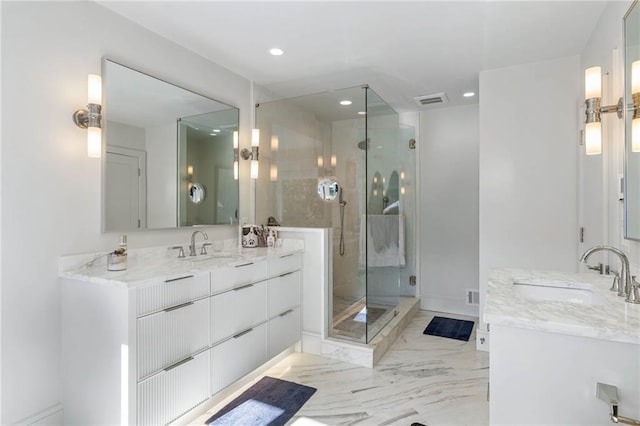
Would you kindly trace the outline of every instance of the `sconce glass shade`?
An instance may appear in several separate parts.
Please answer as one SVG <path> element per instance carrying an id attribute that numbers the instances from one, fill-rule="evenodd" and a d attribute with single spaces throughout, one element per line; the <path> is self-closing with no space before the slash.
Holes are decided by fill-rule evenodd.
<path id="1" fill-rule="evenodd" d="M 87 127 L 87 156 L 93 158 L 101 158 L 101 128 L 97 127 Z"/>
<path id="2" fill-rule="evenodd" d="M 258 178 L 259 166 L 258 161 L 256 160 L 251 160 L 250 172 L 250 176 L 252 179 L 256 179 Z"/>
<path id="3" fill-rule="evenodd" d="M 602 88 L 601 71 L 601 67 L 592 67 L 585 70 L 585 99 L 597 98 L 601 97 Z"/>
<path id="4" fill-rule="evenodd" d="M 337 163 L 337 157 L 334 153 L 331 157 L 331 167 L 336 167 Z"/>
<path id="5" fill-rule="evenodd" d="M 238 161 L 234 161 L 233 164 L 233 170 L 234 180 L 238 180 L 239 178 L 239 163 Z"/>
<path id="6" fill-rule="evenodd" d="M 260 134 L 260 130 L 258 129 L 252 129 L 252 133 L 251 144 L 252 147 L 257 147 L 259 146 Z"/>
<path id="7" fill-rule="evenodd" d="M 277 181 L 278 177 L 278 170 L 277 165 L 273 164 L 271 165 L 270 176 L 270 180 L 273 181 Z"/>
<path id="8" fill-rule="evenodd" d="M 601 122 L 593 122 L 585 124 L 585 145 L 586 155 L 597 155 L 602 153 L 602 145 L 601 126 Z"/>
<path id="9" fill-rule="evenodd" d="M 88 75 L 88 104 L 102 104 L 102 87 L 101 76 L 92 74 Z"/>
<path id="10" fill-rule="evenodd" d="M 640 93 L 640 60 L 632 63 L 631 82 L 631 90 L 632 94 L 639 93 Z"/>
<path id="11" fill-rule="evenodd" d="M 632 131 L 631 138 L 632 142 L 631 151 L 636 153 L 640 151 L 640 118 L 637 118 L 632 120 Z"/>
<path id="12" fill-rule="evenodd" d="M 187 168 L 187 174 L 188 176 L 192 176 L 193 174 L 193 167 L 192 165 L 188 165 Z"/>
<path id="13" fill-rule="evenodd" d="M 239 136 L 238 131 L 233 131 L 233 149 L 238 149 L 239 147 Z"/>
<path id="14" fill-rule="evenodd" d="M 317 165 L 320 169 L 321 168 L 324 166 L 324 160 L 322 155 L 318 155 L 317 160 Z"/>
<path id="15" fill-rule="evenodd" d="M 279 146 L 279 138 L 277 135 L 273 135 L 271 139 L 271 150 L 273 151 L 277 151 Z"/>

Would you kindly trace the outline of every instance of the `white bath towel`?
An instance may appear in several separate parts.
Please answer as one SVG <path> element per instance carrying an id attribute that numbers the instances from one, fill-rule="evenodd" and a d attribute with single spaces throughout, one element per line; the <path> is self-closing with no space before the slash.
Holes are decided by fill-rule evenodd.
<path id="1" fill-rule="evenodd" d="M 405 220 L 404 215 L 366 215 L 366 226 L 363 218 L 360 235 L 360 263 L 365 266 L 365 255 L 367 256 L 366 261 L 366 267 L 399 266 L 403 266 L 406 264 L 405 257 Z"/>

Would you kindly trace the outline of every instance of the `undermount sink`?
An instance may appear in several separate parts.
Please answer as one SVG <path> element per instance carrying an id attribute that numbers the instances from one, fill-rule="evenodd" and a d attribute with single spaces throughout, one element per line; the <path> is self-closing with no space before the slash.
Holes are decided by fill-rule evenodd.
<path id="1" fill-rule="evenodd" d="M 561 281 L 543 280 L 515 280 L 513 284 L 513 289 L 514 295 L 528 299 L 567 302 L 575 304 L 586 305 L 599 305 L 608 303 L 606 298 L 596 289 L 592 285 L 587 283 Z"/>
<path id="2" fill-rule="evenodd" d="M 227 253 L 214 253 L 212 254 L 201 255 L 195 256 L 188 256 L 181 259 L 185 261 L 198 262 L 216 259 L 239 259 L 241 256 Z"/>

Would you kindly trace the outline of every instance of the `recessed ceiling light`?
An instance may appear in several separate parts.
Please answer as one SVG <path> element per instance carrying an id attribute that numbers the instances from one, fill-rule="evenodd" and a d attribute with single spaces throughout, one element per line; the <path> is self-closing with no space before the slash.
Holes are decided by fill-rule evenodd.
<path id="1" fill-rule="evenodd" d="M 358 114 L 361 115 L 366 115 L 366 112 L 364 111 L 359 111 Z"/>
<path id="2" fill-rule="evenodd" d="M 217 133 L 210 133 L 211 136 L 217 136 Z"/>
<path id="3" fill-rule="evenodd" d="M 218 133 L 222 131 L 218 129 L 213 129 L 214 134 L 215 133 Z"/>
<path id="4" fill-rule="evenodd" d="M 269 50 L 269 53 L 274 56 L 280 56 L 284 54 L 284 52 L 282 49 L 278 48 L 273 48 Z"/>
<path id="5" fill-rule="evenodd" d="M 339 105 L 347 106 L 352 104 L 352 101 L 348 100 L 343 100 L 339 102 L 341 104 Z"/>
<path id="6" fill-rule="evenodd" d="M 467 97 L 471 97 L 475 96 L 475 92 L 465 92 L 463 95 L 463 96 L 469 98 Z"/>

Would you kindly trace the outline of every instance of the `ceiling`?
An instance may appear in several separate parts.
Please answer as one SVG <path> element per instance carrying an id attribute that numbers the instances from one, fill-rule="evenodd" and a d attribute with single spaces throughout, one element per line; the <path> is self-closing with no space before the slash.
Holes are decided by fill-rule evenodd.
<path id="1" fill-rule="evenodd" d="M 482 70 L 581 54 L 606 5 L 606 1 L 430 1 L 326 2 L 304 1 L 293 2 L 143 1 L 107 1 L 100 1 L 103 6 L 176 43 L 254 82 L 276 98 L 285 98 L 367 84 L 398 112 L 421 110 L 432 107 L 418 106 L 413 97 L 445 91 L 449 101 L 445 107 L 478 102 L 478 96 L 463 99 L 462 93 L 470 91 L 478 92 L 478 73 Z M 267 53 L 272 46 L 282 48 L 286 54 L 276 57 Z"/>

